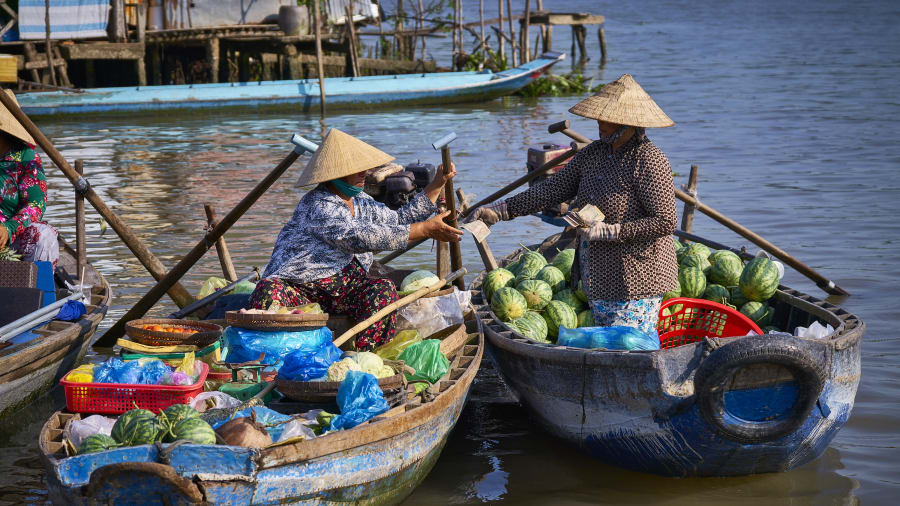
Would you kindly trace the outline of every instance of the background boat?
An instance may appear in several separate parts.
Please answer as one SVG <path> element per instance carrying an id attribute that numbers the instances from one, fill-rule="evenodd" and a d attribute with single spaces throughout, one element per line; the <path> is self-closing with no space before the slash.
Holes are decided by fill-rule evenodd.
<path id="1" fill-rule="evenodd" d="M 290 81 L 274 81 L 86 89 L 81 93 L 61 91 L 21 93 L 17 97 L 23 110 L 30 116 L 69 114 L 151 111 L 178 109 L 217 108 L 225 106 L 263 107 L 268 106 L 294 106 L 305 112 L 318 107 L 320 100 L 319 82 L 316 78 Z M 323 79 L 328 108 L 361 108 L 392 104 L 415 105 L 489 100 L 512 93 L 525 86 L 553 65 L 565 58 L 565 53 L 547 52 L 540 57 L 518 67 L 495 73 L 487 71 L 432 73 Z"/>

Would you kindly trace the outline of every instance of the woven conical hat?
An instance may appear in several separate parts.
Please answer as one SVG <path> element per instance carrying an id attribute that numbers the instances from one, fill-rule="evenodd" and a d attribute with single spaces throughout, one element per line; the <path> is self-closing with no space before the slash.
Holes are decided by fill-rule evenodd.
<path id="1" fill-rule="evenodd" d="M 18 139 L 31 145 L 35 144 L 34 140 L 25 129 L 6 107 L 0 106 L 0 131 L 4 132 Z M 14 94 L 9 90 L 4 90 L 4 92 L 18 104 Z"/>
<path id="2" fill-rule="evenodd" d="M 625 74 L 618 79 L 602 87 L 598 93 L 581 101 L 568 111 L 583 117 L 600 120 L 610 123 L 639 127 L 656 128 L 673 126 L 674 122 L 670 119 L 634 79 L 631 75 Z"/>
<path id="3" fill-rule="evenodd" d="M 392 162 L 395 158 L 364 142 L 333 127 L 327 134 L 323 142 L 312 156 L 297 182 L 296 187 L 308 186 L 343 177 L 371 169 Z"/>

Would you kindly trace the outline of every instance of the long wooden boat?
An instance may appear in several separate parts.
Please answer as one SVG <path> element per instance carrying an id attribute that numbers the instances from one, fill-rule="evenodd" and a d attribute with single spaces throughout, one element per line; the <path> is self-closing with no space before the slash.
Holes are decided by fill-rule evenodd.
<path id="1" fill-rule="evenodd" d="M 218 108 L 225 106 L 261 107 L 266 106 L 290 107 L 296 111 L 310 111 L 319 107 L 320 95 L 318 79 L 293 80 L 187 85 L 172 85 L 86 89 L 79 93 L 63 91 L 21 93 L 17 98 L 22 108 L 29 116 L 44 115 L 148 111 L 159 111 L 177 109 Z M 537 59 L 515 68 L 495 73 L 490 71 L 433 73 L 324 79 L 326 102 L 329 108 L 370 107 L 389 104 L 415 105 L 489 100 L 510 94 L 525 86 L 554 64 L 566 57 L 564 53 L 548 52 Z"/>
<path id="2" fill-rule="evenodd" d="M 59 412 L 53 415 L 41 431 L 39 443 L 46 470 L 50 501 L 56 504 L 136 503 L 157 504 L 250 504 L 305 503 L 397 504 L 406 498 L 425 477 L 434 465 L 466 402 L 468 392 L 482 360 L 484 340 L 474 319 L 443 335 L 444 342 L 455 339 L 459 351 L 453 355 L 450 371 L 433 387 L 438 394 L 427 402 L 418 396 L 359 426 L 308 440 L 258 450 L 222 445 L 149 445 L 120 448 L 104 452 L 68 457 L 63 439 L 66 425 L 80 415 Z"/>
<path id="3" fill-rule="evenodd" d="M 51 321 L 33 330 L 38 337 L 0 349 L 0 417 L 10 414 L 27 404 L 53 386 L 67 372 L 77 365 L 84 355 L 100 321 L 105 317 L 111 296 L 111 289 L 103 276 L 88 264 L 85 271 L 86 282 L 93 285 L 91 300 L 86 306 L 87 312 L 82 318 L 74 322 Z M 65 267 L 68 272 L 76 272 L 76 255 L 66 244 L 61 243 L 59 265 Z"/>
<path id="4" fill-rule="evenodd" d="M 565 347 L 531 341 L 501 323 L 479 293 L 484 273 L 473 282 L 473 302 L 486 337 L 487 349 L 508 386 L 530 413 L 548 432 L 580 447 L 610 465 L 669 476 L 723 476 L 785 471 L 818 458 L 850 416 L 860 378 L 860 342 L 866 326 L 859 318 L 846 310 L 781 285 L 774 299 L 775 325 L 788 330 L 817 321 L 835 328 L 832 334 L 820 339 L 764 336 L 709 340 L 656 351 L 617 351 Z M 570 243 L 556 234 L 537 247 L 540 252 L 563 250 Z M 504 265 L 512 261 L 519 252 L 504 259 Z"/>

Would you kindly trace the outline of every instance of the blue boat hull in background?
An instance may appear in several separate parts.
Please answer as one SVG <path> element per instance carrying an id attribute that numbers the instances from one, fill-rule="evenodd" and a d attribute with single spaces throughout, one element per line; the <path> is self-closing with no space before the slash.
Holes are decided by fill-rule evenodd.
<path id="1" fill-rule="evenodd" d="M 321 99 L 318 79 L 303 80 L 105 88 L 86 89 L 81 93 L 59 91 L 21 93 L 17 97 L 22 109 L 30 115 L 165 111 L 179 109 L 216 108 L 228 106 L 258 107 L 289 106 L 289 111 L 304 112 L 318 109 Z M 390 104 L 412 105 L 478 101 L 488 100 L 513 93 L 528 84 L 553 65 L 565 58 L 565 53 L 545 53 L 540 58 L 515 68 L 496 73 L 488 71 L 435 73 L 324 79 L 326 106 L 342 108 L 367 107 Z"/>

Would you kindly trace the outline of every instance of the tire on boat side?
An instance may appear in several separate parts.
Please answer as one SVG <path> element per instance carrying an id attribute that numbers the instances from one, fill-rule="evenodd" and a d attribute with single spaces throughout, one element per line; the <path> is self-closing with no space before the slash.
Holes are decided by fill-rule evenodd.
<path id="1" fill-rule="evenodd" d="M 747 444 L 756 444 L 775 440 L 797 430 L 805 421 L 815 405 L 824 385 L 827 375 L 822 351 L 813 344 L 796 337 L 778 336 L 737 339 L 713 351 L 699 366 L 695 375 L 695 397 L 701 416 L 713 429 L 726 438 Z M 792 372 L 797 388 L 797 397 L 787 416 L 779 420 L 765 421 L 748 421 L 730 414 L 725 407 L 725 386 L 735 372 L 745 367 L 760 364 L 770 364 L 782 366 Z"/>

